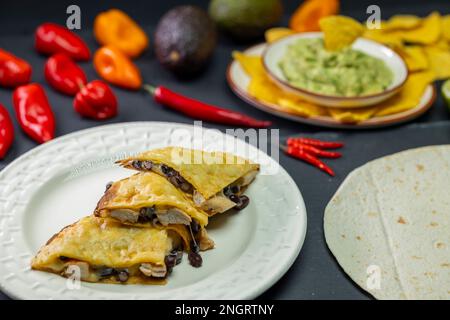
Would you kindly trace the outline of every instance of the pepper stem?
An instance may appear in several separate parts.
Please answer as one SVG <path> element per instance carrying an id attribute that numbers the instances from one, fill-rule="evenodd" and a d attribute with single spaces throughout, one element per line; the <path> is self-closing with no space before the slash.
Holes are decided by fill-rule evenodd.
<path id="1" fill-rule="evenodd" d="M 156 87 L 152 85 L 148 84 L 143 84 L 142 89 L 147 92 L 151 94 L 153 96 L 155 95 Z"/>

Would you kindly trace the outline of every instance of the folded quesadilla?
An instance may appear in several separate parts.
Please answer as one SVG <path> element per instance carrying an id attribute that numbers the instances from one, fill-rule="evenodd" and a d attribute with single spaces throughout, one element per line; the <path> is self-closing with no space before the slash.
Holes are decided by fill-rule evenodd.
<path id="1" fill-rule="evenodd" d="M 210 215 L 223 212 L 233 208 L 240 210 L 246 207 L 250 199 L 242 193 L 254 179 L 259 171 L 259 165 L 231 154 L 220 152 L 210 152 L 174 147 L 166 147 L 166 148 L 148 151 L 132 157 L 117 162 L 127 168 L 147 172 L 154 172 L 166 178 L 175 186 L 193 199 L 196 206 L 204 210 Z"/>
<path id="2" fill-rule="evenodd" d="M 89 282 L 120 283 L 163 284 L 166 277 L 175 265 L 181 261 L 182 255 L 182 248 L 189 245 L 188 241 L 189 235 L 187 229 L 180 226 L 172 226 L 168 228 L 157 228 L 153 227 L 145 228 L 133 227 L 122 224 L 110 219 L 106 219 L 88 216 L 65 228 L 51 238 L 40 250 L 31 262 L 32 269 L 55 273 L 62 276 Z"/>
<path id="3" fill-rule="evenodd" d="M 178 225 L 188 229 L 195 248 L 198 244 L 200 250 L 206 250 L 214 247 L 214 243 L 208 236 L 204 228 L 208 222 L 208 215 L 203 211 L 194 206 L 192 200 L 177 188 L 171 184 L 168 180 L 153 172 L 142 172 L 134 175 L 125 179 L 112 183 L 98 203 L 94 213 L 97 217 L 111 218 L 125 224 L 142 227 L 150 226 L 163 227 Z"/>

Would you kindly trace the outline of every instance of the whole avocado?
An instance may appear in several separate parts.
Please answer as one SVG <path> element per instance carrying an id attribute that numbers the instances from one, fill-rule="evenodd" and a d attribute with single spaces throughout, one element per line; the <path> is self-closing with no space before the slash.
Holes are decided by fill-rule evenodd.
<path id="1" fill-rule="evenodd" d="M 176 74 L 182 77 L 193 75 L 202 70 L 210 59 L 214 51 L 217 40 L 217 33 L 214 23 L 203 9 L 195 6 L 187 5 L 176 7 L 167 12 L 160 20 L 156 28 L 154 44 L 156 56 L 161 64 Z"/>
<path id="2" fill-rule="evenodd" d="M 281 19 L 283 11 L 281 0 L 211 0 L 209 7 L 209 14 L 221 29 L 227 32 L 237 39 L 245 40 L 262 36 L 265 30 L 277 24 Z"/>

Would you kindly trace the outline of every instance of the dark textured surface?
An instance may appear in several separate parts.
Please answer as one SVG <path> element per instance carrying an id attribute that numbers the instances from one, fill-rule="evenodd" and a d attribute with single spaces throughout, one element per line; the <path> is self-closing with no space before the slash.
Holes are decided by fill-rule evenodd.
<path id="1" fill-rule="evenodd" d="M 350 171 L 368 161 L 394 152 L 425 145 L 450 143 L 450 117 L 440 96 L 431 110 L 412 124 L 388 129 L 353 132 L 349 131 L 334 131 L 299 124 L 271 116 L 255 109 L 238 99 L 227 87 L 224 75 L 232 49 L 243 49 L 247 45 L 237 44 L 222 36 L 209 68 L 201 75 L 190 81 L 180 81 L 164 70 L 156 61 L 151 49 L 136 61 L 145 80 L 164 85 L 187 95 L 243 112 L 254 117 L 273 120 L 275 128 L 280 128 L 281 138 L 296 134 L 310 134 L 319 132 L 319 136 L 341 139 L 346 142 L 345 157 L 329 163 L 337 170 L 337 176 L 331 179 L 319 171 L 296 160 L 281 156 L 280 161 L 297 183 L 305 200 L 308 213 L 308 230 L 304 246 L 296 262 L 283 278 L 263 295 L 263 299 L 368 299 L 366 295 L 345 276 L 327 249 L 323 236 L 322 218 L 325 206 L 341 182 Z M 120 115 L 111 121 L 99 122 L 82 119 L 73 111 L 71 99 L 54 92 L 44 81 L 42 70 L 45 58 L 34 53 L 32 32 L 37 25 L 45 21 L 64 23 L 66 18 L 66 7 L 70 4 L 79 4 L 82 11 L 82 30 L 80 34 L 88 43 L 92 51 L 97 48 L 90 29 L 93 19 L 98 12 L 113 7 L 124 9 L 144 26 L 151 36 L 160 16 L 176 4 L 196 3 L 206 8 L 207 1 L 131 1 L 0 1 L 0 47 L 9 50 L 31 62 L 34 68 L 33 81 L 43 84 L 53 107 L 57 121 L 57 137 L 77 130 L 109 123 L 147 120 L 192 123 L 191 119 L 165 109 L 154 102 L 146 94 L 126 91 L 114 88 L 120 102 Z M 391 1 L 377 1 L 382 11 L 382 17 L 386 18 L 395 13 L 410 13 L 424 15 L 434 10 L 450 14 L 450 1 L 433 1 L 413 0 Z M 37 145 L 22 133 L 14 120 L 16 133 L 14 144 L 6 159 L 0 162 L 0 170 L 17 157 Z M 372 1 L 363 0 L 347 1 L 342 2 L 342 12 L 362 20 L 365 16 L 365 9 Z M 0 102 L 12 112 L 11 91 L 0 88 Z M 90 80 L 96 79 L 96 75 L 90 63 L 82 63 Z M 286 12 L 291 12 L 299 1 L 285 1 Z M 224 130 L 225 126 L 206 124 L 204 125 Z M 0 298 L 8 298 L 0 293 Z M 288 21 L 285 14 L 284 24 Z"/>

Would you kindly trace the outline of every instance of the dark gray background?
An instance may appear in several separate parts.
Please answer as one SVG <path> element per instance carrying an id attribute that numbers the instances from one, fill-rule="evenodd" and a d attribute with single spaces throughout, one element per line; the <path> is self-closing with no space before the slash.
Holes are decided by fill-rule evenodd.
<path id="1" fill-rule="evenodd" d="M 158 64 L 151 49 L 136 61 L 146 81 L 167 86 L 186 95 L 242 112 L 260 119 L 269 119 L 273 121 L 273 128 L 279 128 L 282 138 L 298 134 L 343 140 L 346 144 L 344 158 L 329 163 L 338 173 L 334 179 L 303 163 L 281 155 L 280 161 L 297 183 L 305 200 L 308 213 L 308 232 L 303 248 L 296 262 L 281 280 L 260 297 L 266 299 L 369 299 L 341 270 L 328 250 L 324 241 L 322 222 L 324 208 L 339 185 L 350 171 L 372 159 L 398 151 L 424 145 L 450 143 L 450 129 L 449 114 L 440 96 L 430 111 L 409 125 L 398 126 L 394 128 L 362 131 L 336 131 L 304 125 L 274 117 L 257 110 L 238 99 L 229 89 L 225 81 L 225 72 L 232 50 L 243 49 L 250 44 L 237 44 L 225 37 L 221 36 L 216 52 L 207 70 L 200 76 L 189 81 L 180 81 L 167 72 Z M 10 51 L 28 60 L 33 66 L 33 80 L 42 84 L 46 90 L 57 120 L 57 137 L 77 130 L 109 123 L 136 121 L 172 121 L 192 124 L 192 119 L 166 109 L 152 101 L 148 95 L 114 88 L 120 102 L 120 114 L 112 120 L 101 122 L 82 119 L 72 110 L 72 99 L 57 93 L 46 84 L 43 75 L 44 57 L 38 55 L 33 48 L 33 32 L 37 25 L 46 21 L 65 23 L 67 5 L 78 4 L 82 11 L 82 29 L 79 33 L 88 43 L 93 52 L 97 47 L 90 29 L 94 18 L 100 11 L 115 7 L 125 10 L 143 26 L 148 33 L 152 44 L 154 27 L 162 14 L 177 4 L 197 4 L 206 8 L 208 1 L 178 1 L 174 0 L 156 1 L 10 1 L 1 0 L 0 5 L 0 47 Z M 434 10 L 438 10 L 442 13 L 450 13 L 450 0 L 429 1 L 419 0 L 385 1 L 363 0 L 348 1 L 342 0 L 341 12 L 361 20 L 365 18 L 365 10 L 369 4 L 378 4 L 382 11 L 382 19 L 397 13 L 408 13 L 425 15 Z M 14 119 L 16 134 L 15 141 L 6 159 L 0 162 L 0 169 L 25 152 L 37 145 L 24 135 Z M 0 89 L 0 102 L 12 112 L 11 90 Z M 285 14 L 282 25 L 286 25 L 290 14 L 300 1 L 285 1 Z M 91 81 L 97 77 L 90 62 L 81 64 Z M 204 123 L 209 127 L 225 130 L 226 126 Z M 1 292 L 0 299 L 8 299 Z"/>

